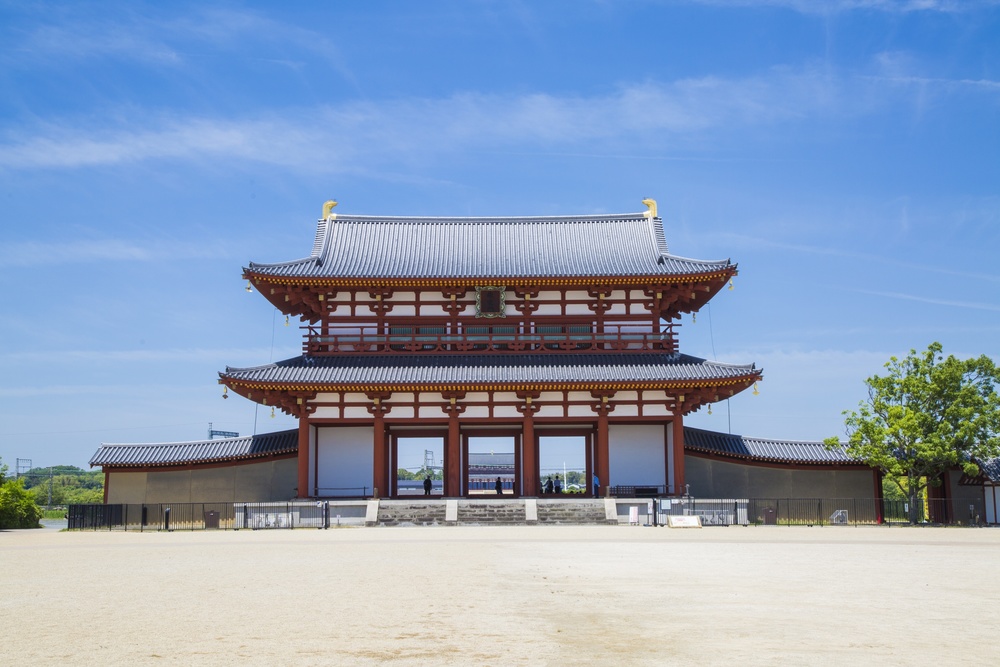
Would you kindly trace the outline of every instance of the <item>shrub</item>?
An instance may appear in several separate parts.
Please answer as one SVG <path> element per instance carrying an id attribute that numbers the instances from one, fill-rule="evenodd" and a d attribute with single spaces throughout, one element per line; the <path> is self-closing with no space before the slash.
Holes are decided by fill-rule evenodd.
<path id="1" fill-rule="evenodd" d="M 40 527 L 41 510 L 34 502 L 32 498 L 24 488 L 22 479 L 9 480 L 0 485 L 0 529 L 25 528 L 36 528 Z"/>

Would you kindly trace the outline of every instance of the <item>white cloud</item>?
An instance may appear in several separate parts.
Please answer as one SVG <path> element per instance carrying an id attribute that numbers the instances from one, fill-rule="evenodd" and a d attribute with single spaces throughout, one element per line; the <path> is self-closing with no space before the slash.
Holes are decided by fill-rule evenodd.
<path id="1" fill-rule="evenodd" d="M 120 350 L 47 350 L 43 352 L 23 351 L 3 352 L 0 356 L 0 362 L 9 363 L 51 363 L 53 359 L 58 359 L 60 364 L 70 365 L 77 362 L 90 363 L 165 363 L 206 361 L 216 363 L 223 359 L 241 358 L 256 359 L 266 359 L 276 352 L 268 348 L 251 348 L 247 349 L 227 348 L 223 349 L 187 348 L 180 349 Z M 294 356 L 297 351 L 287 356 Z"/>
<path id="2" fill-rule="evenodd" d="M 853 11 L 877 11 L 890 13 L 939 12 L 955 13 L 972 11 L 998 6 L 1000 0 L 689 0 L 697 4 L 725 7 L 744 7 L 748 8 L 773 7 L 789 9 L 800 13 L 825 15 Z"/>
<path id="3" fill-rule="evenodd" d="M 146 261 L 220 257 L 227 254 L 221 243 L 217 244 L 165 242 L 161 241 L 142 243 L 117 239 L 106 239 L 56 243 L 24 242 L 7 243 L 0 247 L 0 266 L 23 267 L 73 263 L 86 263 L 98 261 Z"/>
<path id="4" fill-rule="evenodd" d="M 868 109 L 844 89 L 844 82 L 811 67 L 799 70 L 781 68 L 743 79 L 702 78 L 628 85 L 611 94 L 591 97 L 542 94 L 496 95 L 468 92 L 441 98 L 398 99 L 381 102 L 351 102 L 338 106 L 286 110 L 244 118 L 187 117 L 156 113 L 122 114 L 108 127 L 107 116 L 10 130 L 0 148 L 0 169 L 74 168 L 133 163 L 146 160 L 244 160 L 326 172 L 360 171 L 377 166 L 455 152 L 526 146 L 548 150 L 594 144 L 635 145 L 635 136 L 642 136 L 646 148 L 697 140 L 702 132 L 836 114 L 859 114 Z"/>
<path id="5" fill-rule="evenodd" d="M 935 305 L 940 305 L 958 308 L 992 311 L 1000 312 L 1000 305 L 996 304 L 982 303 L 943 299 L 937 299 L 916 295 L 894 292 L 859 290 L 861 293 L 895 299 L 913 301 Z"/>

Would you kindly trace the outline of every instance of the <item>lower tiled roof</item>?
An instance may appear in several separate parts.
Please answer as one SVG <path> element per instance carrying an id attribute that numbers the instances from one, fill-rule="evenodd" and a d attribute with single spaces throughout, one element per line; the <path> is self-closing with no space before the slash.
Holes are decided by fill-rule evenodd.
<path id="1" fill-rule="evenodd" d="M 275 385 L 352 386 L 387 384 L 396 385 L 437 385 L 494 383 L 508 384 L 662 383 L 736 380 L 760 375 L 762 371 L 752 365 L 725 364 L 676 353 L 672 354 L 619 354 L 467 355 L 301 356 L 253 368 L 228 368 L 219 376 L 224 380 Z"/>
<path id="2" fill-rule="evenodd" d="M 243 437 L 172 443 L 158 443 L 126 444 L 104 443 L 90 461 L 90 466 L 122 467 L 168 466 L 216 462 L 231 462 L 297 452 L 297 429 Z M 860 463 L 847 455 L 842 448 L 829 450 L 820 442 L 802 442 L 762 439 L 684 427 L 685 451 L 710 453 L 742 459 L 776 463 L 798 463 L 825 464 Z M 983 465 L 983 472 L 994 481 L 1000 479 L 1000 458 L 990 460 Z M 486 460 L 497 461 L 505 458 L 513 460 L 512 455 L 498 455 L 470 454 L 470 464 L 484 464 Z M 474 459 L 478 455 L 482 460 Z"/>
<path id="3" fill-rule="evenodd" d="M 90 466 L 123 467 L 167 466 L 200 463 L 237 461 L 298 452 L 297 429 L 239 437 L 172 443 L 117 444 L 113 443 L 102 443 L 100 448 L 90 461 Z"/>
<path id="4" fill-rule="evenodd" d="M 742 459 L 769 462 L 818 464 L 841 464 L 848 463 L 861 464 L 859 460 L 850 457 L 842 447 L 827 449 L 823 442 L 810 442 L 763 439 L 685 427 L 684 432 L 685 451 L 697 451 Z"/>
<path id="5" fill-rule="evenodd" d="M 991 483 L 1000 483 L 1000 457 L 996 457 L 978 463 L 980 467 L 982 476 Z"/>

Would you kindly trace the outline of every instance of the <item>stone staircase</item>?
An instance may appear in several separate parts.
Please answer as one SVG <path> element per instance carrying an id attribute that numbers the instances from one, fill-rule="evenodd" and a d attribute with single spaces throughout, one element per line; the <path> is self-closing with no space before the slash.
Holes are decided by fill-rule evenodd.
<path id="1" fill-rule="evenodd" d="M 537 519 L 539 524 L 565 524 L 572 525 L 617 523 L 617 521 L 609 522 L 606 517 L 605 503 L 604 499 L 577 499 L 569 501 L 544 499 L 538 499 L 537 504 Z"/>
<path id="2" fill-rule="evenodd" d="M 463 499 L 458 501 L 458 524 L 463 525 L 522 525 L 526 523 L 525 501 L 520 499 L 496 500 Z"/>
<path id="3" fill-rule="evenodd" d="M 445 525 L 446 504 L 441 500 L 379 500 L 378 505 L 378 516 L 377 525 L 388 526 L 422 526 Z"/>
<path id="4" fill-rule="evenodd" d="M 410 500 L 386 500 L 370 501 L 376 505 L 369 510 L 371 519 L 365 525 L 394 526 L 481 525 L 527 525 L 532 524 L 557 525 L 604 525 L 618 523 L 606 518 L 605 501 L 601 499 L 576 498 L 572 499 L 459 499 Z M 447 510 L 450 503 L 452 509 L 450 517 Z"/>

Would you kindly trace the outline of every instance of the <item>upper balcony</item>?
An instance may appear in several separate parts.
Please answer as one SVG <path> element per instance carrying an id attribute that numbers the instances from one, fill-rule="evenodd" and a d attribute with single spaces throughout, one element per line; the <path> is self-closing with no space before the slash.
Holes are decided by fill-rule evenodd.
<path id="1" fill-rule="evenodd" d="M 303 351 L 311 356 L 365 354 L 464 354 L 484 352 L 515 353 L 571 353 L 642 352 L 675 353 L 677 348 L 673 325 L 665 325 L 663 331 L 652 332 L 635 325 L 606 325 L 598 331 L 592 324 L 537 325 L 515 324 L 479 324 L 460 327 L 454 331 L 445 326 L 407 325 L 392 324 L 387 331 L 374 326 L 308 326 Z"/>

